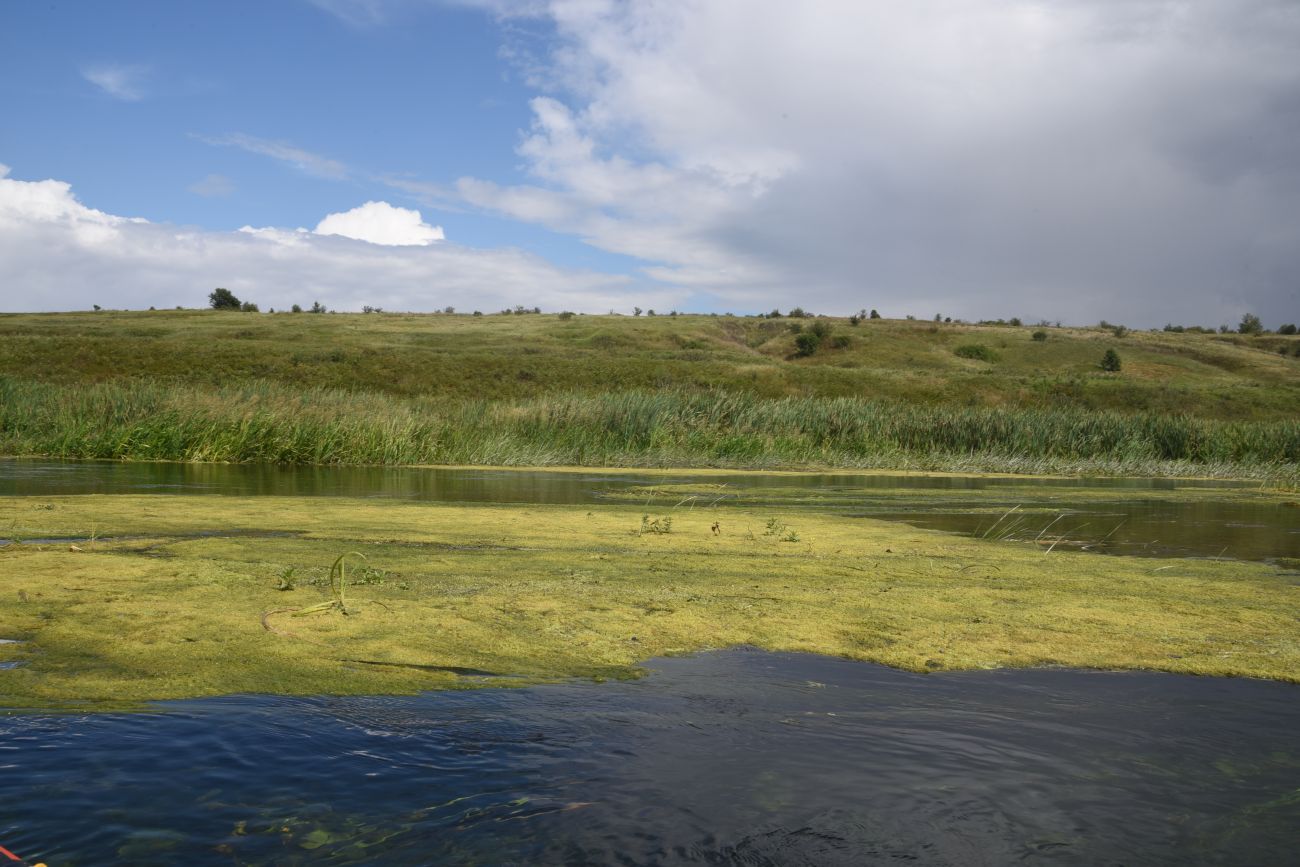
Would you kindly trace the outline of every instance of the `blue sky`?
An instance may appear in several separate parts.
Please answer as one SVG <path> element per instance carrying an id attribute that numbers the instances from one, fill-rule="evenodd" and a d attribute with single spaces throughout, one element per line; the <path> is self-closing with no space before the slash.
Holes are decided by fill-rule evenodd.
<path id="1" fill-rule="evenodd" d="M 643 307 L 750 312 L 797 305 L 834 314 L 875 306 L 888 316 L 1127 321 L 1138 326 L 1234 323 L 1247 310 L 1273 322 L 1296 320 L 1300 265 L 1300 7 L 1291 0 L 1124 0 L 927 0 L 903 5 L 883 0 L 642 0 L 277 0 L 273 2 L 10 2 L 0 5 L 0 309 L 200 304 L 212 285 L 228 285 L 270 307 L 318 297 L 341 309 L 533 306 L 594 311 Z"/>
<path id="2" fill-rule="evenodd" d="M 4 7 L 5 50 L 0 58 L 0 91 L 9 108 L 0 135 L 0 159 L 27 179 L 56 178 L 71 182 L 81 200 L 111 213 L 216 229 L 314 225 L 323 216 L 378 198 L 421 209 L 432 222 L 453 226 L 455 240 L 473 246 L 520 246 L 567 265 L 627 271 L 635 262 L 594 249 L 574 238 L 467 208 L 451 214 L 421 205 L 377 179 L 390 176 L 444 184 L 461 175 L 520 180 L 516 146 L 531 117 L 528 101 L 534 94 L 499 56 L 503 41 L 500 23 L 481 9 L 408 5 L 382 21 L 343 18 L 305 2 L 229 2 L 202 4 L 132 0 L 121 3 L 13 3 Z M 234 135 L 296 147 L 346 166 L 342 177 L 301 170 L 233 145 L 213 144 Z M 116 93 L 89 80 L 98 73 L 121 79 Z M 545 21 L 531 21 L 528 28 L 545 37 Z"/>

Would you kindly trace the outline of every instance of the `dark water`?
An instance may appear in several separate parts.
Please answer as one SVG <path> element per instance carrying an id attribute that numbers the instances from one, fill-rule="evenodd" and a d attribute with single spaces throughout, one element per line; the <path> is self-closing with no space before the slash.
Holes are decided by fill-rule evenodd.
<path id="1" fill-rule="evenodd" d="M 1010 477 L 835 474 L 785 475 L 756 473 L 725 476 L 728 491 L 775 487 L 834 494 L 834 510 L 978 536 L 990 529 L 998 515 L 987 512 L 1019 507 L 1028 512 L 1015 537 L 1032 539 L 1043 529 L 1044 546 L 1061 537 L 1060 546 L 1106 553 L 1214 557 L 1256 560 L 1300 559 L 1300 510 L 1271 503 L 1204 499 L 1168 503 L 1149 494 L 1187 488 L 1250 488 L 1241 482 L 1136 478 L 1029 479 Z M 381 497 L 448 502 L 593 504 L 630 486 L 722 481 L 719 477 L 684 472 L 667 476 L 599 471 L 557 472 L 522 470 L 296 467 L 246 465 L 0 460 L 0 494 L 31 496 L 92 493 L 157 493 Z M 1107 491 L 1102 501 L 1095 496 L 1071 498 L 1071 491 Z M 965 500 L 962 494 L 984 490 L 985 494 Z M 945 496 L 908 491 L 947 491 Z"/>
<path id="2" fill-rule="evenodd" d="M 1031 482 L 1018 477 L 893 475 L 840 473 L 787 475 L 760 473 L 729 473 L 725 478 L 686 470 L 669 475 L 628 472 L 609 473 L 598 469 L 569 472 L 500 469 L 283 466 L 272 464 L 204 464 L 0 459 L 0 495 L 33 495 L 138 493 L 382 497 L 450 502 L 585 504 L 601 502 L 601 495 L 624 490 L 631 484 L 725 483 L 732 488 L 774 487 L 813 490 L 835 487 L 872 490 L 911 489 L 966 491 L 1003 487 L 1022 487 Z M 1106 477 L 1033 479 L 1032 484 L 1043 489 L 1098 488 L 1128 491 L 1251 487 L 1249 483 L 1219 480 L 1184 480 Z"/>
<path id="3" fill-rule="evenodd" d="M 1080 550 L 1106 554 L 1162 557 L 1183 556 L 1265 561 L 1300 560 L 1300 509 L 1262 503 L 1200 501 L 1183 503 L 1133 500 L 1064 507 L 1061 512 L 1042 512 L 1022 518 L 1010 538 L 1022 541 L 1033 541 L 1045 550 Z M 863 512 L 867 516 L 909 523 L 914 526 L 976 536 L 999 532 L 998 515 L 946 511 L 947 504 L 939 509 L 898 512 Z M 1007 509 L 1019 503 L 1003 503 Z"/>
<path id="4" fill-rule="evenodd" d="M 1007 864 L 1295 864 L 1300 804 L 1300 687 L 1278 683 L 1151 674 L 1038 671 L 919 675 L 823 657 L 735 650 L 658 662 L 644 681 L 429 694 L 410 698 L 232 698 L 160 704 L 152 712 L 126 715 L 0 717 L 0 844 L 57 865 L 432 864 L 1002 865 Z"/>

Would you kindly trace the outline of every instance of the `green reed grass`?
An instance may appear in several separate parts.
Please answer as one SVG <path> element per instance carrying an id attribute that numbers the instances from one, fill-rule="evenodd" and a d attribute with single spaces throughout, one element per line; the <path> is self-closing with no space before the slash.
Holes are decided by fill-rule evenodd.
<path id="1" fill-rule="evenodd" d="M 1237 476 L 1295 481 L 1300 474 L 1300 421 L 1232 422 L 1143 413 L 1127 414 L 1069 409 L 1007 409 L 924 406 L 850 398 L 761 398 L 746 394 L 683 390 L 557 395 L 501 401 L 413 398 L 256 382 L 228 387 L 199 387 L 140 381 L 71 386 L 0 377 L 0 454 L 76 458 L 359 465 L 460 464 L 538 466 L 570 465 L 883 468 L 932 470 Z"/>

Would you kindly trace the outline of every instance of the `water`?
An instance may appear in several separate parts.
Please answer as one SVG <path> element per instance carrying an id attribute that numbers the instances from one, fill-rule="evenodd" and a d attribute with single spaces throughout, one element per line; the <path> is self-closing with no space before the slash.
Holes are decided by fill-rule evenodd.
<path id="1" fill-rule="evenodd" d="M 363 698 L 241 696 L 160 704 L 138 714 L 0 714 L 0 845 L 55 867 L 83 865 L 377 864 L 772 865 L 1188 864 L 1293 864 L 1300 806 L 1300 686 L 1259 681 L 1052 670 L 917 674 L 829 658 L 737 650 L 652 662 L 644 680 Z M 1296 558 L 1300 510 L 1225 498 L 1168 502 L 1154 494 L 1197 483 L 1163 480 L 1042 480 L 948 476 L 728 476 L 732 489 L 779 487 L 834 493 L 835 510 L 971 533 L 991 525 L 990 507 L 1041 507 L 1033 521 L 1068 514 L 1056 527 L 1071 542 L 1086 535 L 1073 521 L 1120 522 L 1098 551 Z M 176 493 L 374 496 L 461 502 L 597 503 L 630 485 L 718 480 L 709 476 L 466 470 L 399 470 L 0 461 L 0 493 L 33 496 L 80 493 Z M 1114 492 L 1101 499 L 1077 493 L 1098 486 Z"/>
<path id="2" fill-rule="evenodd" d="M 1153 674 L 1017 671 L 919 675 L 829 658 L 738 649 L 685 659 L 656 660 L 645 680 L 376 698 L 240 697 L 160 704 L 147 714 L 0 717 L 0 844 L 54 865 L 353 864 L 639 864 L 852 865 L 910 862 L 921 864 L 1282 864 L 1291 862 L 1300 813 L 1300 686 L 1277 683 Z"/>
<path id="3" fill-rule="evenodd" d="M 668 474 L 588 470 L 560 472 L 519 469 L 284 466 L 271 464 L 136 463 L 109 461 L 53 461 L 38 459 L 0 459 L 0 494 L 25 496 L 130 493 L 380 497 L 447 502 L 586 504 L 602 502 L 601 496 L 638 484 L 650 485 L 724 482 L 732 488 L 779 487 L 806 490 L 845 488 L 874 490 L 911 489 L 964 491 L 1026 486 L 1026 479 L 1008 476 L 940 476 L 837 473 L 803 474 L 734 473 L 722 477 L 685 470 Z M 1033 479 L 1032 485 L 1051 491 L 1097 487 L 1127 492 L 1189 488 L 1251 488 L 1251 483 L 1220 480 L 1185 480 L 1099 477 Z"/>
<path id="4" fill-rule="evenodd" d="M 734 474 L 723 478 L 686 471 L 665 475 L 593 471 L 565 472 L 477 469 L 340 467 L 0 460 L 0 495 L 40 496 L 93 493 L 155 493 L 377 497 L 445 502 L 595 504 L 632 486 L 725 482 L 729 491 L 781 488 L 794 493 L 833 493 L 833 510 L 974 536 L 989 530 L 1000 512 L 1017 506 L 1029 513 L 1017 535 L 1030 539 L 1046 528 L 1044 546 L 1060 538 L 1059 546 L 1115 554 L 1216 557 L 1256 560 L 1300 559 L 1300 510 L 1269 502 L 1199 497 L 1185 501 L 1168 500 L 1168 492 L 1184 489 L 1222 489 L 1229 495 L 1250 484 L 1230 481 L 1129 478 L 1076 478 L 1030 479 L 1010 477 L 837 474 Z M 801 507 L 780 501 L 780 509 Z"/>

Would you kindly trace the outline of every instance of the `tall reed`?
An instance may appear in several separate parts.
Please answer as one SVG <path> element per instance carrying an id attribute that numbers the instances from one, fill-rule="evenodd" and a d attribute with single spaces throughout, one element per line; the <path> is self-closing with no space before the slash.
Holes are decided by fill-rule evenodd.
<path id="1" fill-rule="evenodd" d="M 1153 414 L 1125 414 L 1066 409 L 998 409 L 916 405 L 851 398 L 760 398 L 745 394 L 702 391 L 571 393 L 508 401 L 415 399 L 260 382 L 228 387 L 199 387 L 132 381 L 76 387 L 0 377 L 0 453 L 71 458 L 331 464 L 620 465 L 628 466 L 853 467 L 1054 472 L 1192 474 L 1295 478 L 1300 474 L 1300 421 L 1230 422 Z"/>

